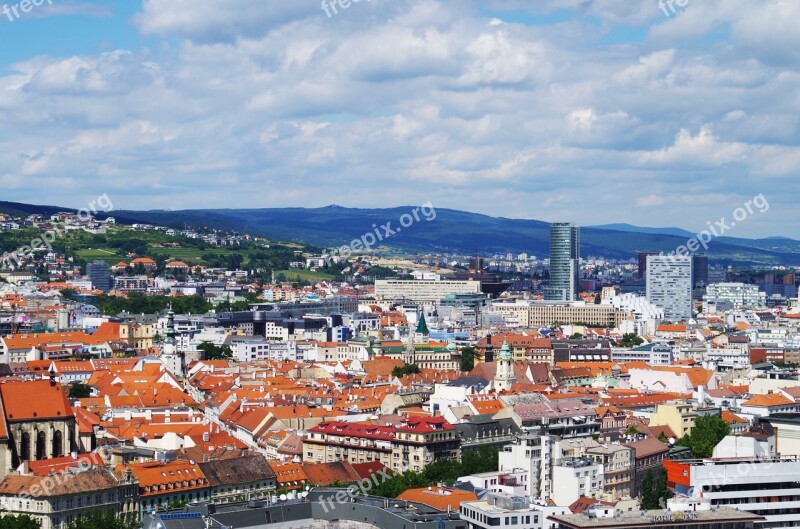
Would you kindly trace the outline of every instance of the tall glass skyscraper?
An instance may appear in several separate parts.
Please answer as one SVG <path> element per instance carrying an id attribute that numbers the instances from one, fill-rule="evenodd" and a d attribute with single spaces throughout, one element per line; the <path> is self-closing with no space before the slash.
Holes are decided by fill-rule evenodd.
<path id="1" fill-rule="evenodd" d="M 564 301 L 577 299 L 579 284 L 579 261 L 580 257 L 579 228 L 575 223 L 551 223 L 550 228 L 550 258 L 549 272 L 550 276 L 549 287 L 545 289 L 545 300 Z"/>

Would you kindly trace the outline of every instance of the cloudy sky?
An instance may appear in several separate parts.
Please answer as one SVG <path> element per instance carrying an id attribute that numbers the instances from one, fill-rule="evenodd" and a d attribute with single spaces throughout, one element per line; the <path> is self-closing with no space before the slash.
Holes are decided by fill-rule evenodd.
<path id="1" fill-rule="evenodd" d="M 800 237 L 800 127 L 800 2 L 794 0 L 676 0 L 659 5 L 659 0 L 369 0 L 323 8 L 319 0 L 48 0 L 26 12 L 0 14 L 0 199 L 79 208 L 106 192 L 117 209 L 315 206 L 382 207 L 425 203 L 500 216 L 596 224 L 618 222 L 699 230 L 762 193 L 770 210 L 750 216 L 727 235 Z"/>

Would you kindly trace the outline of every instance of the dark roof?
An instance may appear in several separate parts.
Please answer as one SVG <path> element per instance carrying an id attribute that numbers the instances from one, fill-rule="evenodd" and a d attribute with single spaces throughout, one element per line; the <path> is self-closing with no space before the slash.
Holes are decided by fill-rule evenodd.
<path id="1" fill-rule="evenodd" d="M 449 384 L 450 386 L 465 387 L 475 387 L 480 390 L 488 386 L 488 380 L 481 376 L 474 376 L 466 375 L 460 377 Z"/>
<path id="2" fill-rule="evenodd" d="M 512 435 L 520 434 L 521 430 L 512 418 L 507 418 L 492 420 L 485 420 L 486 415 L 480 415 L 475 417 L 469 422 L 455 424 L 454 427 L 459 433 L 459 435 L 462 439 L 471 441 L 477 438 L 485 438 L 495 436 L 508 435 L 509 430 Z"/>
<path id="3" fill-rule="evenodd" d="M 275 480 L 276 476 L 264 457 L 257 455 L 249 455 L 232 459 L 214 460 L 206 462 L 199 462 L 198 465 L 207 478 L 211 487 L 231 484 L 246 483 L 271 479 Z"/>

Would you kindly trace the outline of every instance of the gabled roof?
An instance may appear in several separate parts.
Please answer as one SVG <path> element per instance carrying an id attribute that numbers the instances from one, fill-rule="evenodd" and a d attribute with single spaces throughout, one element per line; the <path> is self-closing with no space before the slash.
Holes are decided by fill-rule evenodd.
<path id="1" fill-rule="evenodd" d="M 348 462 L 339 461 L 330 463 L 304 463 L 302 467 L 307 477 L 310 484 L 317 486 L 329 486 L 338 483 L 351 483 L 359 480 L 360 478 L 358 474 Z"/>
<path id="2" fill-rule="evenodd" d="M 634 448 L 635 452 L 635 457 L 639 459 L 662 453 L 665 453 L 669 451 L 669 447 L 654 437 L 649 437 L 641 440 L 628 443 L 624 443 L 624 446 L 628 446 Z"/>
<path id="3" fill-rule="evenodd" d="M 0 384 L 0 396 L 7 421 L 25 421 L 47 419 L 64 419 L 73 416 L 72 409 L 60 384 L 52 385 L 47 379 L 21 382 L 16 381 Z"/>
<path id="4" fill-rule="evenodd" d="M 214 460 L 198 463 L 199 467 L 208 479 L 211 486 L 235 485 L 237 484 L 275 479 L 276 475 L 263 456 L 255 454 L 232 459 Z"/>
<path id="5" fill-rule="evenodd" d="M 753 396 L 749 400 L 742 402 L 742 405 L 758 407 L 767 407 L 787 405 L 793 404 L 793 401 L 789 399 L 785 396 L 779 393 L 770 393 L 766 394 Z"/>

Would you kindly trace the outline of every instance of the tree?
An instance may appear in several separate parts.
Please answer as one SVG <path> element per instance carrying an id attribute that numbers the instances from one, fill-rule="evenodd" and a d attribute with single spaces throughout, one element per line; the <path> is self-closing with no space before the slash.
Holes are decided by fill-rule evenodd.
<path id="1" fill-rule="evenodd" d="M 597 293 L 595 296 L 594 300 L 594 304 L 598 305 L 601 304 L 601 297 L 600 293 Z"/>
<path id="2" fill-rule="evenodd" d="M 707 458 L 712 456 L 714 449 L 721 440 L 730 433 L 730 426 L 717 415 L 704 415 L 697 418 L 694 425 L 689 434 L 683 436 L 677 443 L 690 448 L 695 457 L 700 458 Z"/>
<path id="3" fill-rule="evenodd" d="M 570 338 L 568 339 L 581 339 L 583 336 L 583 334 L 577 332 L 568 337 Z"/>
<path id="4" fill-rule="evenodd" d="M 668 488 L 666 469 L 662 469 L 656 481 L 654 496 L 658 504 L 657 508 L 666 509 L 666 500 L 670 498 L 675 494 Z"/>
<path id="5" fill-rule="evenodd" d="M 658 505 L 657 500 L 654 502 L 654 479 L 652 469 L 648 469 L 641 484 L 639 497 L 642 509 L 655 509 Z"/>
<path id="6" fill-rule="evenodd" d="M 666 507 L 666 500 L 673 496 L 667 485 L 667 478 L 666 473 L 662 468 L 657 477 L 654 477 L 652 469 L 648 469 L 641 484 L 640 499 L 642 509 L 650 510 L 655 509 L 662 509 Z"/>
<path id="7" fill-rule="evenodd" d="M 392 376 L 400 378 L 408 374 L 420 374 L 420 369 L 417 364 L 404 364 L 403 366 L 399 366 L 395 367 L 392 371 Z"/>
<path id="8" fill-rule="evenodd" d="M 12 515 L 4 515 L 0 517 L 0 529 L 39 529 L 41 526 L 39 522 L 29 516 L 25 515 L 16 516 Z"/>
<path id="9" fill-rule="evenodd" d="M 619 345 L 622 347 L 628 347 L 628 348 L 640 345 L 645 341 L 643 339 L 634 333 L 625 333 L 622 337 Z"/>
<path id="10" fill-rule="evenodd" d="M 77 383 L 71 384 L 69 391 L 68 397 L 71 399 L 76 399 L 87 398 L 91 396 L 92 390 L 90 386 L 79 382 Z"/>
<path id="11" fill-rule="evenodd" d="M 233 358 L 233 353 L 231 348 L 227 345 L 218 346 L 210 342 L 203 342 L 198 345 L 198 349 L 204 352 L 204 360 L 210 360 L 229 359 Z"/>
<path id="12" fill-rule="evenodd" d="M 640 434 L 641 432 L 637 429 L 635 425 L 629 425 L 626 429 L 624 433 L 626 436 L 631 435 L 629 436 L 634 436 Z"/>
<path id="13" fill-rule="evenodd" d="M 111 511 L 92 510 L 86 511 L 67 525 L 67 529 L 138 529 L 142 525 L 132 516 L 119 518 Z"/>
<path id="14" fill-rule="evenodd" d="M 461 349 L 461 372 L 468 372 L 473 370 L 474 366 L 474 359 L 475 349 L 472 347 L 465 347 Z"/>

